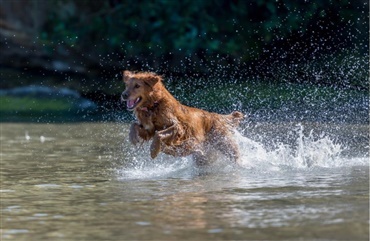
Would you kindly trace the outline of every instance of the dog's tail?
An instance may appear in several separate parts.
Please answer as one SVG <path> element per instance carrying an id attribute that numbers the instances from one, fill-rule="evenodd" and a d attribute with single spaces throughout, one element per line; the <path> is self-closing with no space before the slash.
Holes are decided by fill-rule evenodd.
<path id="1" fill-rule="evenodd" d="M 243 113 L 242 113 L 238 111 L 233 111 L 231 114 L 227 115 L 226 116 L 227 119 L 229 124 L 233 127 L 238 127 L 240 123 L 244 118 L 244 117 Z"/>

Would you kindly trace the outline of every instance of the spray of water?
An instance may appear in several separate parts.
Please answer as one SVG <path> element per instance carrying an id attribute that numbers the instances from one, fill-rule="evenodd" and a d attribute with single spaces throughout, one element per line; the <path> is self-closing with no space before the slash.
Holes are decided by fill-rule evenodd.
<path id="1" fill-rule="evenodd" d="M 340 155 L 344 147 L 330 139 L 328 136 L 322 136 L 318 139 L 315 138 L 313 134 L 313 130 L 306 136 L 303 132 L 304 128 L 302 124 L 298 124 L 294 130 L 295 138 L 294 143 L 290 145 L 279 142 L 275 144 L 276 148 L 269 150 L 262 144 L 242 136 L 239 132 L 236 133 L 236 137 L 243 152 L 242 153 L 243 166 L 251 168 L 258 168 L 262 167 L 267 169 L 284 167 L 293 168 L 310 168 L 315 166 L 324 167 L 334 167 L 346 164 L 340 162 Z"/>
<path id="2" fill-rule="evenodd" d="M 318 168 L 339 168 L 343 167 L 368 165 L 368 158 L 364 157 L 346 157 L 342 155 L 343 150 L 347 148 L 345 145 L 338 143 L 323 133 L 317 137 L 312 129 L 308 134 L 304 134 L 304 125 L 298 124 L 292 129 L 292 142 L 288 144 L 275 140 L 268 146 L 260 142 L 244 136 L 239 131 L 235 132 L 234 137 L 238 143 L 241 151 L 241 156 L 240 165 L 236 166 L 231 163 L 222 156 L 214 155 L 213 157 L 212 164 L 206 167 L 197 167 L 194 163 L 192 157 L 177 158 L 161 154 L 157 159 L 153 160 L 148 156 L 149 150 L 148 145 L 143 145 L 138 153 L 137 148 L 129 151 L 127 161 L 123 168 L 121 167 L 117 169 L 118 175 L 123 179 L 145 179 L 173 177 L 176 178 L 186 178 L 205 170 L 208 172 L 219 173 L 231 173 L 237 171 L 268 173 L 285 171 L 314 170 Z"/>

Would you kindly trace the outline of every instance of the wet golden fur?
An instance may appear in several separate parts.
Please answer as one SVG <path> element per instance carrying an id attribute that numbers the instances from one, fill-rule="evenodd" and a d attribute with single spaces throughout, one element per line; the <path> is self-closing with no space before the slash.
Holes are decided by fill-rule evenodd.
<path id="1" fill-rule="evenodd" d="M 237 126 L 243 117 L 242 113 L 236 111 L 228 115 L 223 115 L 183 105 L 170 94 L 162 82 L 162 77 L 154 73 L 146 72 L 136 72 L 124 71 L 123 78 L 126 88 L 122 95 L 122 100 L 126 101 L 127 108 L 133 111 L 138 121 L 132 124 L 130 128 L 129 139 L 131 143 L 136 144 L 142 141 L 146 141 L 153 140 L 150 149 L 151 158 L 155 158 L 161 151 L 167 154 L 175 156 L 185 156 L 193 154 L 198 164 L 204 164 L 207 158 L 206 153 L 210 148 L 219 150 L 225 155 L 236 161 L 239 159 L 239 151 L 237 145 L 231 136 L 232 128 Z"/>

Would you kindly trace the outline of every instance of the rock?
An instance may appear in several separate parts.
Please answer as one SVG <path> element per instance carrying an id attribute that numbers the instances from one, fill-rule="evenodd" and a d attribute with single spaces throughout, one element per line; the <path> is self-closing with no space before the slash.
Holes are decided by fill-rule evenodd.
<path id="1" fill-rule="evenodd" d="M 21 98 L 26 97 L 38 98 L 48 100 L 46 99 L 52 100 L 59 99 L 65 100 L 70 103 L 71 103 L 75 110 L 93 110 L 97 109 L 97 105 L 93 102 L 87 99 L 82 97 L 77 91 L 66 88 L 55 88 L 43 86 L 25 86 L 23 87 L 19 87 L 11 89 L 0 89 L 0 96 L 4 96 L 19 97 Z"/>

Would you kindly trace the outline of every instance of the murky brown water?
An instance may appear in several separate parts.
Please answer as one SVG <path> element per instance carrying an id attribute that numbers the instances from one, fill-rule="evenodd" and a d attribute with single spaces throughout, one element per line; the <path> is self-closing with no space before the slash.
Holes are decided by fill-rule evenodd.
<path id="1" fill-rule="evenodd" d="M 284 139 L 272 134 L 276 127 L 261 123 L 245 134 L 250 138 L 260 136 L 254 140 L 239 136 L 239 142 L 242 148 L 243 168 L 235 168 L 219 159 L 211 168 L 198 169 L 189 158 L 172 158 L 162 155 L 153 161 L 148 158 L 147 145 L 135 150 L 127 144 L 127 125 L 116 123 L 38 124 L 11 124 L 1 123 L 1 240 L 214 240 L 218 239 L 231 240 L 285 240 L 289 239 L 320 240 L 369 240 L 369 182 L 368 127 L 362 126 L 336 128 L 342 147 L 322 136 L 317 140 L 295 126 L 288 129 L 295 129 L 294 144 L 283 145 L 273 140 Z M 269 141 L 258 140 L 265 132 L 270 134 Z M 349 143 L 346 148 L 344 142 L 347 138 Z"/>

